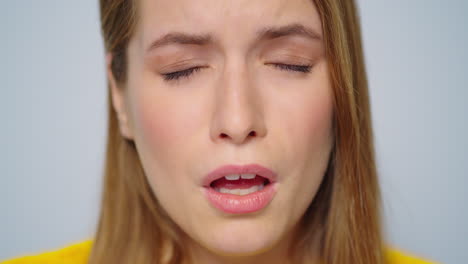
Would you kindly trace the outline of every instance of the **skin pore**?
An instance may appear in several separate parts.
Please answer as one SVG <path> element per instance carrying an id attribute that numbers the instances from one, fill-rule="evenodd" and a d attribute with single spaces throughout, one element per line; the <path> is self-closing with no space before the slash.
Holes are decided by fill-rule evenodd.
<path id="1" fill-rule="evenodd" d="M 321 22 L 312 0 L 139 0 L 138 5 L 138 23 L 128 47 L 128 74 L 125 84 L 117 84 L 108 66 L 113 103 L 118 115 L 122 135 L 134 141 L 144 170 L 156 198 L 167 213 L 185 234 L 185 245 L 189 248 L 195 263 L 288 263 L 288 253 L 300 220 L 313 199 L 324 176 L 333 144 L 332 118 L 333 114 L 332 92 L 324 50 Z M 229 164 L 242 165 L 257 163 L 278 173 L 277 193 L 269 205 L 259 212 L 237 215 L 223 213 L 212 206 L 205 198 L 201 181 L 208 173 L 220 166 Z"/>

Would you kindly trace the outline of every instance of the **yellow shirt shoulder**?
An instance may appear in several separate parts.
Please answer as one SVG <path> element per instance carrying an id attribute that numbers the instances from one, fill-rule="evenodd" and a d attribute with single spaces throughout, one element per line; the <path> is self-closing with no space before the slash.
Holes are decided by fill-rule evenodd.
<path id="1" fill-rule="evenodd" d="M 0 264 L 66 264 L 86 264 L 88 259 L 91 247 L 91 241 L 86 241 L 78 243 L 59 249 L 60 250 L 51 251 L 35 255 L 21 257 L 1 262 L 0 260 Z"/>
<path id="2" fill-rule="evenodd" d="M 0 264 L 66 264 L 86 264 L 88 259 L 91 248 L 91 241 L 85 241 L 83 242 L 74 244 L 64 248 L 54 251 L 46 252 L 38 255 L 28 256 L 18 258 L 1 262 Z M 401 251 L 393 249 L 390 249 L 386 252 L 388 264 L 435 264 L 435 263 L 415 257 Z"/>
<path id="3" fill-rule="evenodd" d="M 432 262 L 412 255 L 400 250 L 392 249 L 388 249 L 386 253 L 387 263 L 390 264 L 436 264 L 436 262 Z"/>

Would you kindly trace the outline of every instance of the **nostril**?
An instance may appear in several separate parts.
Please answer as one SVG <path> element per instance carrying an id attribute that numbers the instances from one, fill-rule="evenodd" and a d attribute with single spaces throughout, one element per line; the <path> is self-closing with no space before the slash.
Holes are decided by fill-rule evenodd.
<path id="1" fill-rule="evenodd" d="M 256 137 L 257 136 L 257 132 L 253 130 L 249 132 L 247 136 L 244 133 L 241 138 L 241 135 L 233 137 L 226 133 L 221 133 L 219 134 L 219 138 L 224 139 L 229 138 L 227 139 L 238 140 L 249 140 L 251 136 L 252 137 Z"/>

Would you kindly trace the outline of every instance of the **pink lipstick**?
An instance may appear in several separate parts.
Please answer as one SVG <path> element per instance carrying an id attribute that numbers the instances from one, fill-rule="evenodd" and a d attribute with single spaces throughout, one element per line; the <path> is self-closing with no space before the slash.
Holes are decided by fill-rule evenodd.
<path id="1" fill-rule="evenodd" d="M 233 214 L 244 214 L 259 211 L 266 207 L 272 200 L 276 192 L 276 183 L 277 175 L 271 170 L 257 164 L 251 164 L 243 166 L 231 165 L 223 166 L 209 173 L 203 180 L 203 187 L 205 187 L 205 194 L 209 202 L 216 208 L 226 213 Z"/>

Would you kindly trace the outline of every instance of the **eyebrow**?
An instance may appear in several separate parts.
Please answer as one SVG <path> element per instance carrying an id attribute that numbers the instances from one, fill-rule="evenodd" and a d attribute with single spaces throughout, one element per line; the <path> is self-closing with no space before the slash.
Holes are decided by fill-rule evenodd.
<path id="1" fill-rule="evenodd" d="M 257 32 L 257 36 L 258 36 L 257 40 L 270 39 L 278 38 L 286 36 L 297 35 L 295 36 L 300 36 L 315 40 L 321 40 L 321 37 L 318 32 L 317 32 L 311 28 L 305 26 L 301 24 L 296 23 L 278 27 L 270 27 L 262 29 Z"/>
<path id="2" fill-rule="evenodd" d="M 310 28 L 298 23 L 294 23 L 283 26 L 275 27 L 268 27 L 257 31 L 257 36 L 256 41 L 267 40 L 288 36 L 300 36 L 314 40 L 320 40 L 322 39 L 319 33 L 311 28 Z M 151 43 L 147 50 L 149 52 L 157 48 L 168 45 L 172 44 L 191 45 L 200 45 L 200 46 L 209 44 L 213 42 L 213 37 L 209 34 L 192 34 L 181 32 L 171 32 L 166 34 L 162 37 Z"/>

